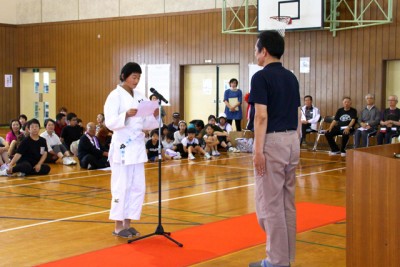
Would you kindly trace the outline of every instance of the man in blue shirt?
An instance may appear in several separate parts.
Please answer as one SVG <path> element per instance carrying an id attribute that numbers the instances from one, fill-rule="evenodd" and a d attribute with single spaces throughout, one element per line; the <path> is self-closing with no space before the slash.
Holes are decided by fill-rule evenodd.
<path id="1" fill-rule="evenodd" d="M 251 82 L 251 88 L 249 102 L 254 108 L 254 133 L 255 139 L 253 155 L 255 178 L 256 211 L 259 224 L 267 234 L 267 252 L 268 258 L 258 262 L 250 263 L 250 267 L 262 266 L 264 267 L 289 266 L 295 255 L 296 221 L 295 194 L 295 170 L 299 161 L 300 149 L 300 101 L 299 84 L 294 74 L 282 66 L 280 59 L 284 52 L 284 39 L 277 31 L 266 31 L 259 34 L 255 47 L 255 55 L 259 66 L 265 67 L 253 75 Z"/>

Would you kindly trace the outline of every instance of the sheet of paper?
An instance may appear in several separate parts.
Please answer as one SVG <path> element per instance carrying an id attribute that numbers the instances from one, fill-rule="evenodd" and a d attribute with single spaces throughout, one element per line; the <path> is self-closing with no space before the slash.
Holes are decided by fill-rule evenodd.
<path id="1" fill-rule="evenodd" d="M 138 108 L 138 111 L 136 115 L 134 116 L 143 116 L 141 117 L 152 115 L 154 112 L 158 107 L 158 101 L 143 101 L 141 102 L 140 102 L 137 108 Z"/>
<path id="2" fill-rule="evenodd" d="M 236 97 L 232 98 L 229 98 L 229 101 L 228 101 L 230 105 L 230 106 L 234 106 L 234 105 L 238 104 L 238 98 Z M 235 110 L 238 111 L 239 109 L 239 107 L 235 107 Z"/>

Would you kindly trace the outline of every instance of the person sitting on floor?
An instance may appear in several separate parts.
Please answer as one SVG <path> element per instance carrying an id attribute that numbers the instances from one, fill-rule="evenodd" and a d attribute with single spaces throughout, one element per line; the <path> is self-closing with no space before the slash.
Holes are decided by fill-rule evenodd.
<path id="1" fill-rule="evenodd" d="M 227 118 L 225 113 L 221 113 L 218 119 L 219 123 L 215 124 L 222 130 L 222 134 L 217 135 L 218 141 L 219 141 L 218 148 L 221 148 L 226 149 L 227 152 L 233 152 L 237 153 L 241 151 L 232 146 L 230 138 L 229 133 L 233 130 L 231 125 L 227 122 Z"/>
<path id="2" fill-rule="evenodd" d="M 186 137 L 187 133 L 187 125 L 185 121 L 181 120 L 180 122 L 179 120 L 178 126 L 179 130 L 174 132 L 173 134 L 174 138 L 174 146 L 176 146 L 178 152 L 179 151 L 181 153 L 185 152 L 183 151 L 182 140 Z"/>
<path id="3" fill-rule="evenodd" d="M 172 122 L 166 127 L 168 127 L 168 131 L 173 133 L 179 130 L 179 128 L 180 114 L 178 112 L 174 112 L 172 118 Z"/>
<path id="4" fill-rule="evenodd" d="M 39 136 L 40 126 L 40 122 L 36 119 L 30 119 L 26 124 L 26 129 L 29 129 L 29 136 L 23 139 L 18 147 L 17 152 L 11 161 L 7 170 L 7 175 L 15 176 L 34 175 L 45 175 L 49 173 L 51 168 L 47 165 L 42 163 L 46 162 L 45 161 L 47 156 L 47 144 L 45 139 Z"/>
<path id="5" fill-rule="evenodd" d="M 188 129 L 188 136 L 185 137 L 182 141 L 183 149 L 184 153 L 181 153 L 182 157 L 188 157 L 189 160 L 195 160 L 195 156 L 192 154 L 197 153 L 204 155 L 205 159 L 211 159 L 211 158 L 210 154 L 203 150 L 203 149 L 199 144 L 198 140 L 195 137 L 196 130 L 192 128 Z"/>
<path id="6" fill-rule="evenodd" d="M 66 121 L 66 115 L 63 113 L 59 113 L 56 115 L 56 119 L 54 131 L 57 135 L 59 137 L 61 136 L 62 130 L 67 124 Z"/>
<path id="7" fill-rule="evenodd" d="M 221 128 L 222 130 L 227 132 L 229 134 L 233 129 L 230 123 L 227 122 L 227 117 L 225 113 L 221 113 L 219 116 L 217 126 Z"/>
<path id="8" fill-rule="evenodd" d="M 70 145 L 71 147 L 72 142 L 79 140 L 80 138 L 83 134 L 83 129 L 82 127 L 78 125 L 78 119 L 76 114 L 74 113 L 68 113 L 67 117 L 67 121 L 68 125 L 63 128 L 62 132 L 60 137 L 61 141 L 70 152 L 71 150 Z"/>
<path id="9" fill-rule="evenodd" d="M 26 124 L 28 119 L 26 115 L 24 114 L 20 114 L 19 117 L 19 121 L 21 125 L 21 132 L 24 133 L 25 131 Z"/>
<path id="10" fill-rule="evenodd" d="M 354 132 L 354 128 L 357 118 L 357 110 L 351 107 L 351 97 L 344 97 L 342 103 L 343 107 L 338 109 L 334 119 L 330 125 L 329 128 L 325 134 L 327 140 L 331 149 L 328 155 L 334 155 L 341 154 L 342 158 L 346 156 L 346 146 L 348 142 L 350 133 Z M 342 135 L 342 142 L 340 150 L 333 138 L 338 135 Z"/>
<path id="11" fill-rule="evenodd" d="M 101 148 L 105 151 L 109 151 L 112 135 L 112 133 L 106 126 L 104 122 L 105 120 L 104 114 L 103 113 L 99 113 L 97 116 L 97 120 L 98 124 L 96 126 L 96 137 L 98 138 Z"/>
<path id="12" fill-rule="evenodd" d="M 164 118 L 166 115 L 166 113 L 163 106 L 161 106 L 161 119 L 164 124 Z M 157 95 L 153 94 L 151 96 L 150 94 L 149 100 L 152 101 L 159 101 Z"/>
<path id="13" fill-rule="evenodd" d="M 181 157 L 180 152 L 176 151 L 177 149 L 177 148 L 174 144 L 174 136 L 172 133 L 168 132 L 166 135 L 165 139 L 163 140 L 162 141 L 163 150 L 165 155 L 168 155 L 174 159 L 179 160 L 177 159 L 181 159 Z"/>
<path id="14" fill-rule="evenodd" d="M 10 161 L 8 154 L 9 145 L 7 141 L 4 138 L 0 137 L 0 170 L 3 170 L 8 168 L 8 165 Z"/>
<path id="15" fill-rule="evenodd" d="M 10 132 L 7 133 L 6 138 L 6 143 L 7 141 L 9 145 L 8 154 L 9 158 L 12 159 L 16 152 L 18 147 L 22 140 L 25 137 L 23 133 L 21 133 L 21 124 L 18 119 L 12 119 L 10 123 Z"/>
<path id="16" fill-rule="evenodd" d="M 312 100 L 313 102 L 312 96 L 308 95 L 307 94 L 304 98 L 304 104 L 305 104 L 301 109 L 302 112 L 301 116 L 302 130 L 302 135 L 300 140 L 300 144 L 305 144 L 306 142 L 306 134 L 312 132 L 317 132 L 318 128 L 318 123 L 320 119 L 320 112 L 318 108 L 314 106 L 313 107 Z"/>
<path id="17" fill-rule="evenodd" d="M 154 162 L 158 161 L 158 153 L 159 135 L 158 128 L 153 130 L 150 133 L 150 138 L 146 143 L 146 151 L 148 159 L 150 162 Z M 162 160 L 167 159 L 171 159 L 172 157 L 168 154 L 164 154 L 163 147 L 162 143 L 161 145 L 161 150 L 162 148 L 161 154 Z"/>
<path id="18" fill-rule="evenodd" d="M 61 160 L 64 165 L 74 165 L 78 163 L 72 158 L 69 152 L 66 148 L 61 142 L 60 139 L 55 132 L 55 126 L 56 122 L 51 119 L 46 119 L 44 123 L 46 130 L 40 136 L 46 139 L 47 144 L 48 148 L 48 154 L 47 158 L 45 162 L 48 163 L 54 163 L 58 160 Z"/>
<path id="19" fill-rule="evenodd" d="M 369 135 L 377 132 L 377 128 L 380 122 L 380 118 L 381 114 L 374 104 L 374 96 L 371 94 L 366 94 L 365 98 L 367 105 L 361 112 L 360 117 L 358 120 L 359 124 L 361 127 L 356 130 L 354 136 L 354 142 L 355 148 L 366 147 L 367 145 Z M 361 140 L 361 145 L 360 143 Z"/>
<path id="20" fill-rule="evenodd" d="M 78 146 L 78 156 L 81 167 L 90 170 L 96 169 L 105 168 L 110 166 L 108 162 L 108 152 L 101 150 L 99 142 L 96 136 L 95 137 L 96 131 L 96 124 L 90 121 L 87 125 L 85 134 L 81 136 Z"/>
<path id="21" fill-rule="evenodd" d="M 214 156 L 220 156 L 220 154 L 218 151 L 218 146 L 219 142 L 217 137 L 218 136 L 214 135 L 214 130 L 212 126 L 213 125 L 208 124 L 206 127 L 206 133 L 203 137 L 205 144 L 205 151 L 209 153 L 211 152 L 211 155 Z"/>

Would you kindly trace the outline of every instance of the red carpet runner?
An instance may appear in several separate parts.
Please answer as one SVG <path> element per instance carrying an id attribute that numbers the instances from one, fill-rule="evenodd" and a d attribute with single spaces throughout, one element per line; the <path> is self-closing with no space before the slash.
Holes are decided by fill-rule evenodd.
<path id="1" fill-rule="evenodd" d="M 182 266 L 186 266 L 219 257 L 231 253 L 266 242 L 265 241 L 265 234 L 258 225 L 255 214 L 254 213 L 203 225 L 189 228 L 172 233 L 171 237 L 182 243 L 184 247 L 180 248 L 176 245 L 164 237 L 160 236 L 152 237 L 128 244 L 120 245 L 41 265 L 46 267 L 55 266 L 75 266 L 120 266 L 169 266 L 173 267 Z M 297 203 L 297 233 L 302 232 L 325 225 L 344 220 L 345 216 L 345 207 L 339 207 L 319 204 L 307 203 Z"/>

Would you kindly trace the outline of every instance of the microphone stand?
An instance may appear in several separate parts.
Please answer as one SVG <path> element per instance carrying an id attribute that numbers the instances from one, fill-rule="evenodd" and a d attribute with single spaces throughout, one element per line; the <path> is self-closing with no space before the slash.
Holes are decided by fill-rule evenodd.
<path id="1" fill-rule="evenodd" d="M 183 244 L 182 244 L 170 237 L 171 233 L 169 232 L 165 232 L 161 221 L 162 220 L 161 209 L 162 198 L 161 195 L 162 191 L 161 180 L 161 164 L 162 160 L 161 147 L 161 129 L 162 125 L 161 108 L 161 100 L 158 100 L 159 105 L 158 110 L 159 108 L 159 130 L 158 151 L 158 190 L 159 192 L 158 197 L 159 195 L 158 202 L 158 225 L 154 233 L 142 236 L 139 237 L 134 239 L 128 240 L 128 244 L 149 237 L 156 235 L 161 235 L 165 237 L 176 244 L 180 247 L 183 247 Z"/>

